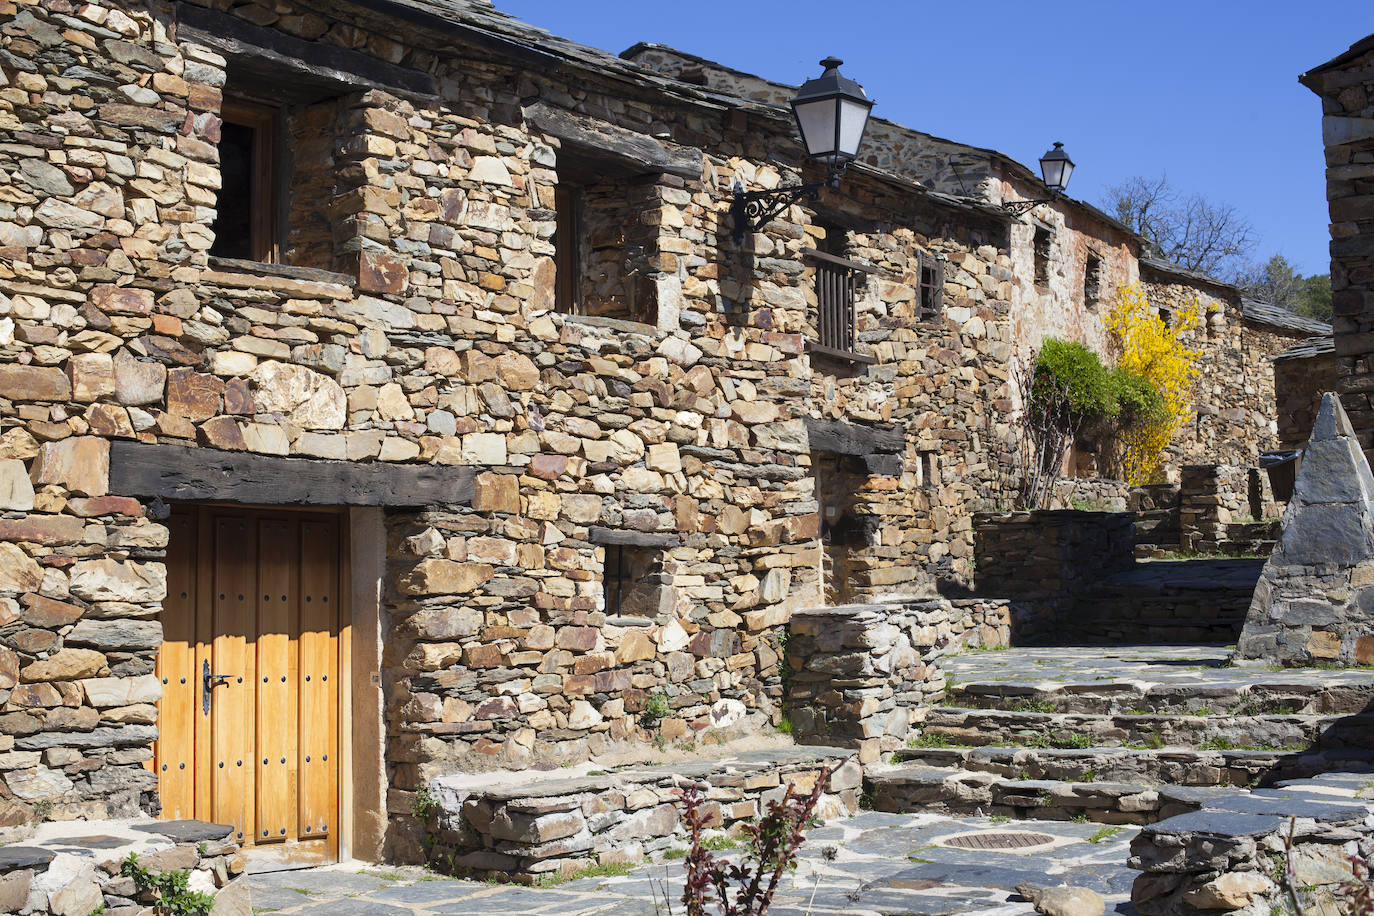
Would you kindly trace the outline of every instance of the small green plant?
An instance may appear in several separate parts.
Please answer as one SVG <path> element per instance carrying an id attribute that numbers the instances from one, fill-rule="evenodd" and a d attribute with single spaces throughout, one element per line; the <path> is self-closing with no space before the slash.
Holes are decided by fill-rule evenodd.
<path id="1" fill-rule="evenodd" d="M 786 694 L 789 686 L 796 673 L 792 668 L 787 656 L 787 650 L 791 637 L 790 630 L 786 627 L 780 627 L 774 631 L 779 659 L 778 666 L 780 680 Z"/>
<path id="2" fill-rule="evenodd" d="M 1050 745 L 1055 748 L 1062 749 L 1085 749 L 1093 746 L 1093 739 L 1087 734 L 1075 732 L 1057 734 L 1050 738 Z"/>
<path id="3" fill-rule="evenodd" d="M 740 848 L 740 843 L 738 839 L 726 833 L 718 833 L 703 839 L 702 844 L 703 848 L 714 851 L 719 851 L 730 850 Z"/>
<path id="4" fill-rule="evenodd" d="M 1208 707 L 1204 706 L 1194 710 L 1190 711 L 1189 715 L 1197 717 L 1203 717 L 1211 715 L 1211 711 Z"/>
<path id="5" fill-rule="evenodd" d="M 1070 817 L 1071 821 L 1080 823 L 1088 821 L 1088 814 L 1086 809 L 1075 814 Z"/>
<path id="6" fill-rule="evenodd" d="M 1002 815 L 993 815 L 988 818 L 991 823 L 1005 823 L 1011 820 L 1010 816 L 1006 815 Z"/>
<path id="7" fill-rule="evenodd" d="M 411 801 L 411 812 L 416 819 L 422 821 L 429 821 L 436 817 L 441 808 L 440 802 L 428 786 L 422 786 L 417 788 Z"/>
<path id="8" fill-rule="evenodd" d="M 1018 712 L 1049 713 L 1054 713 L 1058 711 L 1058 704 L 1052 701 L 1044 700 L 1025 700 L 1011 707 L 1009 711 Z"/>
<path id="9" fill-rule="evenodd" d="M 794 733 L 795 726 L 788 716 L 784 715 L 780 716 L 776 729 L 780 734 L 790 735 Z"/>
<path id="10" fill-rule="evenodd" d="M 1111 826 L 1101 828 L 1088 838 L 1088 842 L 1094 844 L 1098 844 L 1114 836 L 1123 829 L 1120 827 Z"/>
<path id="11" fill-rule="evenodd" d="M 1089 783 L 1094 782 L 1096 778 L 1096 773 L 1094 768 L 1088 768 L 1083 771 L 1080 777 L 1080 782 Z"/>
<path id="12" fill-rule="evenodd" d="M 671 847 L 663 853 L 663 859 L 668 860 L 677 860 L 686 858 L 688 854 L 688 849 L 681 847 Z"/>
<path id="13" fill-rule="evenodd" d="M 1236 749 L 1236 745 L 1228 738 L 1221 736 L 1217 736 L 1203 741 L 1197 746 L 1202 750 L 1213 750 L 1226 751 Z"/>
<path id="14" fill-rule="evenodd" d="M 214 906 L 214 895 L 189 889 L 189 870 L 170 870 L 156 874 L 139 864 L 137 853 L 131 853 L 121 864 L 121 874 L 133 880 L 136 890 L 136 896 L 152 903 L 159 916 L 206 916 Z"/>
<path id="15" fill-rule="evenodd" d="M 660 689 L 648 697 L 641 717 L 647 725 L 654 725 L 669 715 L 671 711 L 669 698 L 666 692 Z"/>
<path id="16" fill-rule="evenodd" d="M 908 742 L 908 746 L 914 748 L 947 748 L 953 746 L 946 735 L 935 733 L 922 732 L 920 735 L 912 737 Z"/>

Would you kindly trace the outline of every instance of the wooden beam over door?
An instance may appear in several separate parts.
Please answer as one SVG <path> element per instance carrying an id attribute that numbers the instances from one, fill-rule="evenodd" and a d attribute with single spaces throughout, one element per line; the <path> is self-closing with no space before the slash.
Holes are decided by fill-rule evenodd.
<path id="1" fill-rule="evenodd" d="M 227 502 L 265 506 L 288 505 L 402 507 L 471 503 L 474 489 L 474 470 L 469 467 L 374 462 L 369 463 L 268 456 L 203 448 L 116 441 L 111 443 L 110 492 L 120 495 L 188 502 Z"/>
<path id="2" fill-rule="evenodd" d="M 862 425 L 827 419 L 805 418 L 811 451 L 821 451 L 844 455 L 867 456 L 876 453 L 900 453 L 905 447 L 905 434 L 903 428 L 897 425 Z"/>

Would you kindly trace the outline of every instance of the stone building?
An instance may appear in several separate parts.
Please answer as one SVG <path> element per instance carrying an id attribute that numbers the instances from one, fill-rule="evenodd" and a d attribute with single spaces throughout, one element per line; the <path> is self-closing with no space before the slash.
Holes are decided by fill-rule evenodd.
<path id="1" fill-rule="evenodd" d="M 783 698 L 778 641 L 792 611 L 859 597 L 925 593 L 972 570 L 972 511 L 1006 503 L 1015 477 L 1015 374 L 1047 332 L 1103 343 L 1098 306 L 1121 283 L 1146 282 L 1159 302 L 1198 294 L 1212 305 L 1207 340 L 1218 366 L 1186 454 L 1215 461 L 1252 456 L 1268 439 L 1262 384 L 1240 361 L 1270 346 L 1231 288 L 1140 257 L 1140 240 L 1093 208 L 1066 198 L 1018 220 L 998 203 L 1041 195 L 1030 172 L 1005 157 L 878 122 L 864 160 L 815 202 L 792 208 L 737 248 L 728 222 L 731 183 L 770 188 L 811 175 L 779 98 L 686 72 L 674 51 L 642 48 L 627 60 L 550 36 L 475 1 L 0 0 L 0 781 L 0 824 L 150 812 L 234 823 L 251 857 L 300 862 L 413 853 L 396 834 L 421 786 L 441 774 L 576 763 L 647 742 L 646 710 L 665 741 L 726 736 L 771 726 Z"/>
<path id="2" fill-rule="evenodd" d="M 1354 43 L 1347 51 L 1301 75 L 1300 82 L 1322 98 L 1322 136 L 1326 155 L 1327 194 L 1331 224 L 1331 276 L 1335 334 L 1334 351 L 1340 366 L 1339 388 L 1344 408 L 1367 456 L 1374 452 L 1374 371 L 1371 361 L 1374 343 L 1374 34 Z"/>

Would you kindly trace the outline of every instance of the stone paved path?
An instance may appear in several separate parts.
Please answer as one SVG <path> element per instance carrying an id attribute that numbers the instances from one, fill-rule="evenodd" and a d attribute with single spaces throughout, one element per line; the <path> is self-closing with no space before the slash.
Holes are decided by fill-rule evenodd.
<path id="1" fill-rule="evenodd" d="M 809 831 L 798 869 L 775 898 L 772 916 L 867 916 L 978 914 L 982 916 L 1025 916 L 1034 910 L 1013 891 L 1018 882 L 1085 886 L 1107 897 L 1109 913 L 1134 914 L 1127 898 L 1135 873 L 1123 866 L 1135 828 L 1116 829 L 1090 823 L 1015 821 L 867 812 Z M 643 866 L 624 876 L 579 879 L 547 888 L 527 888 L 439 878 L 418 869 L 343 866 L 254 876 L 251 880 L 253 911 L 330 916 L 436 916 L 451 914 L 480 914 L 484 916 L 651 916 L 661 910 L 665 883 L 674 913 L 681 913 L 681 860 Z M 955 835 L 1041 833 L 1040 844 L 1003 851 L 958 848 L 944 844 Z"/>

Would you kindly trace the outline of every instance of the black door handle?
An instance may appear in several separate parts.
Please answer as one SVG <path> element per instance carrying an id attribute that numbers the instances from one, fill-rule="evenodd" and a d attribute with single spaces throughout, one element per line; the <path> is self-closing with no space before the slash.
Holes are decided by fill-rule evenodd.
<path id="1" fill-rule="evenodd" d="M 208 715 L 210 711 L 212 691 L 217 686 L 227 683 L 230 675 L 216 675 L 211 673 L 208 658 L 202 662 L 202 704 L 203 714 Z"/>

